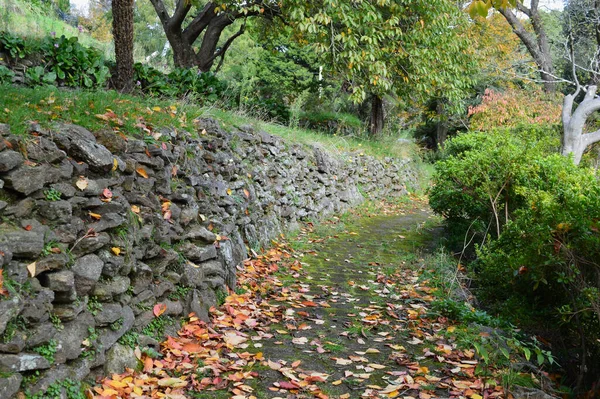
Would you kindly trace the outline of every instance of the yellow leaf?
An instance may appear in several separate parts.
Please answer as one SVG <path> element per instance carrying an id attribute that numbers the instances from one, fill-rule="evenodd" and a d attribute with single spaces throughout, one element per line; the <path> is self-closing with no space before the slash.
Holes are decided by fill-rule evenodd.
<path id="1" fill-rule="evenodd" d="M 157 106 L 153 107 L 152 106 L 152 110 L 158 112 L 162 111 L 161 110 L 161 108 Z"/>
<path id="2" fill-rule="evenodd" d="M 29 271 L 30 277 L 34 277 L 36 273 L 36 262 L 33 262 L 27 266 L 27 270 Z"/>
<path id="3" fill-rule="evenodd" d="M 332 381 L 332 385 L 336 386 L 341 384 L 342 382 L 342 380 L 338 380 L 333 382 Z"/>
<path id="4" fill-rule="evenodd" d="M 227 190 L 227 194 L 230 195 L 232 194 L 232 191 L 229 187 Z"/>
<path id="5" fill-rule="evenodd" d="M 88 212 L 89 216 L 97 220 L 101 219 L 102 215 L 91 212 Z"/>
<path id="6" fill-rule="evenodd" d="M 117 256 L 119 256 L 121 252 L 121 249 L 118 247 L 112 247 L 111 249 L 113 253 Z"/>
<path id="7" fill-rule="evenodd" d="M 451 333 L 455 331 L 456 330 L 456 326 L 451 326 L 447 328 L 447 332 Z"/>
<path id="8" fill-rule="evenodd" d="M 472 399 L 483 399 L 481 395 L 474 393 L 469 397 Z"/>
<path id="9" fill-rule="evenodd" d="M 148 179 L 148 175 L 146 171 L 143 167 L 139 166 L 136 170 L 137 173 L 144 178 Z"/>
<path id="10" fill-rule="evenodd" d="M 140 213 L 140 209 L 139 206 L 135 205 L 132 205 L 131 207 L 131 211 L 134 213 L 138 214 Z"/>
<path id="11" fill-rule="evenodd" d="M 118 166 L 118 162 L 116 158 L 114 158 L 113 161 L 113 165 L 112 170 L 113 172 L 117 170 Z"/>

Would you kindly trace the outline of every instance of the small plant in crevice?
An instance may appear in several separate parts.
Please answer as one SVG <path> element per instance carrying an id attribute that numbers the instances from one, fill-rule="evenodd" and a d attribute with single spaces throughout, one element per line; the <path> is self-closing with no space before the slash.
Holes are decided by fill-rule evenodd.
<path id="1" fill-rule="evenodd" d="M 109 325 L 109 328 L 113 331 L 117 331 L 121 329 L 123 327 L 124 319 L 125 318 L 121 317 Z"/>
<path id="2" fill-rule="evenodd" d="M 99 302 L 97 297 L 89 297 L 87 305 L 88 311 L 94 316 L 96 316 L 103 308 L 103 306 L 101 302 Z"/>
<path id="3" fill-rule="evenodd" d="M 119 338 L 118 342 L 122 345 L 130 347 L 131 349 L 135 349 L 139 344 L 139 335 L 137 332 L 133 331 L 129 331 Z"/>
<path id="4" fill-rule="evenodd" d="M 83 348 L 81 355 L 81 357 L 86 358 L 91 358 L 95 357 L 97 352 L 97 348 L 100 344 L 98 340 L 99 340 L 99 334 L 97 330 L 93 327 L 88 327 L 88 337 L 82 342 Z"/>
<path id="5" fill-rule="evenodd" d="M 228 294 L 225 290 L 221 289 L 219 289 L 215 291 L 217 302 L 218 307 L 222 306 L 225 302 L 226 298 L 227 298 Z"/>
<path id="6" fill-rule="evenodd" d="M 56 329 L 56 330 L 61 331 L 64 329 L 64 326 L 60 318 L 56 315 L 51 313 L 50 316 L 50 320 L 53 325 Z"/>
<path id="7" fill-rule="evenodd" d="M 54 363 L 54 357 L 56 353 L 58 345 L 57 341 L 52 339 L 47 344 L 36 346 L 38 347 L 33 348 L 33 351 L 44 357 L 50 364 Z"/>
<path id="8" fill-rule="evenodd" d="M 157 340 L 161 340 L 164 338 L 165 332 L 166 327 L 178 324 L 175 319 L 169 316 L 160 315 L 162 316 L 154 318 L 147 326 L 142 329 L 141 334 L 149 336 Z"/>
<path id="9" fill-rule="evenodd" d="M 33 395 L 26 392 L 25 395 L 25 399 L 86 399 L 85 389 L 82 385 L 81 381 L 74 381 L 68 378 L 66 379 L 56 381 L 43 390 Z M 26 388 L 31 384 L 25 384 L 25 378 L 23 384 Z"/>
<path id="10" fill-rule="evenodd" d="M 179 285 L 175 286 L 175 291 L 171 292 L 168 296 L 168 299 L 173 301 L 185 299 L 188 294 L 192 289 L 192 288 Z"/>
<path id="11" fill-rule="evenodd" d="M 0 336 L 0 343 L 7 343 L 11 341 L 16 335 L 17 331 L 26 329 L 25 320 L 22 316 L 16 316 L 8 321 L 5 328 L 4 332 Z"/>
<path id="12" fill-rule="evenodd" d="M 45 190 L 43 191 L 46 200 L 49 201 L 58 201 L 61 199 L 62 193 L 54 188 L 49 188 L 51 189 Z"/>

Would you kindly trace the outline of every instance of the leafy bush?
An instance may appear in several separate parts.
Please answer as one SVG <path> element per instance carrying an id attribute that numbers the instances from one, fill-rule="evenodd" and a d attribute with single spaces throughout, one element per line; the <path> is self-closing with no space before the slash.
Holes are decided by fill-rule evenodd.
<path id="1" fill-rule="evenodd" d="M 0 34 L 0 51 L 7 52 L 10 58 L 15 59 L 23 58 L 29 54 L 27 50 L 25 40 L 17 36 L 11 34 L 7 32 L 1 31 Z"/>
<path id="2" fill-rule="evenodd" d="M 137 62 L 134 66 L 135 73 L 134 78 L 138 84 L 139 88 L 143 91 L 150 94 L 171 97 L 180 97 L 192 95 L 195 99 L 201 103 L 213 103 L 218 100 L 227 88 L 225 83 L 221 81 L 213 74 L 208 72 L 202 73 L 195 69 L 176 68 L 167 75 L 156 69 Z"/>
<path id="3" fill-rule="evenodd" d="M 15 75 L 13 71 L 6 67 L 2 65 L 0 65 L 0 84 L 12 83 L 13 78 L 14 76 Z"/>
<path id="4" fill-rule="evenodd" d="M 48 63 L 49 69 L 56 74 L 56 77 L 59 82 L 68 86 L 86 88 L 103 87 L 110 75 L 108 69 L 104 64 L 104 59 L 99 50 L 82 46 L 78 41 L 77 37 L 66 38 L 64 35 L 59 38 L 54 38 L 50 37 L 42 41 L 40 49 L 45 59 Z"/>
<path id="5" fill-rule="evenodd" d="M 445 159 L 437 163 L 433 187 L 430 192 L 430 204 L 435 211 L 444 215 L 464 232 L 468 230 L 488 236 L 477 250 L 478 259 L 471 265 L 480 291 L 479 297 L 514 320 L 519 317 L 533 326 L 553 329 L 555 334 L 566 338 L 582 351 L 581 358 L 588 361 L 588 376 L 597 375 L 600 369 L 591 366 L 593 357 L 600 355 L 600 287 L 600 185 L 592 169 L 578 168 L 571 160 L 556 153 L 557 135 L 537 129 L 498 130 L 485 133 L 472 133 L 459 136 L 447 143 Z M 526 308 L 518 311 L 511 304 Z"/>
<path id="6" fill-rule="evenodd" d="M 307 128 L 324 131 L 331 133 L 346 135 L 353 134 L 359 134 L 363 126 L 362 121 L 352 114 L 328 112 L 312 112 L 308 113 L 305 113 L 300 116 L 300 125 Z"/>

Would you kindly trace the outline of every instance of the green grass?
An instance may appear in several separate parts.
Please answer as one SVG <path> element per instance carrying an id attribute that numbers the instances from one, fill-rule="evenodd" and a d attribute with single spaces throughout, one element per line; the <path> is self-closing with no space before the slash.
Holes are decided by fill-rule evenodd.
<path id="1" fill-rule="evenodd" d="M 20 36 L 31 38 L 42 38 L 48 36 L 51 32 L 55 32 L 57 37 L 64 35 L 67 37 L 72 37 L 76 36 L 81 44 L 85 46 L 98 48 L 109 58 L 114 58 L 114 47 L 112 43 L 108 43 L 100 42 L 84 32 L 80 32 L 77 28 L 70 25 L 54 16 L 52 11 L 43 10 L 27 1 L 17 0 L 0 0 L 0 31 L 4 30 Z"/>
<path id="2" fill-rule="evenodd" d="M 214 108 L 203 108 L 189 102 L 128 95 L 124 95 L 111 90 L 97 91 L 71 90 L 60 90 L 52 86 L 29 88 L 6 85 L 0 85 L 0 123 L 9 124 L 13 133 L 20 135 L 27 134 L 31 122 L 35 121 L 45 128 L 50 127 L 53 122 L 67 122 L 81 125 L 92 131 L 116 128 L 125 135 L 138 137 L 149 140 L 155 140 L 140 128 L 140 122 L 151 129 L 167 126 L 192 132 L 196 131 L 193 120 L 199 117 L 213 117 L 219 120 L 225 129 L 245 125 L 250 125 L 293 142 L 305 144 L 317 144 L 329 151 L 341 155 L 350 152 L 374 156 L 379 158 L 387 156 L 396 158 L 415 157 L 418 151 L 418 147 L 396 142 L 390 138 L 384 138 L 379 141 L 336 136 L 303 129 L 294 129 L 281 125 L 260 121 L 229 111 L 225 111 Z M 95 116 L 104 114 L 111 109 L 117 117 L 107 121 Z"/>

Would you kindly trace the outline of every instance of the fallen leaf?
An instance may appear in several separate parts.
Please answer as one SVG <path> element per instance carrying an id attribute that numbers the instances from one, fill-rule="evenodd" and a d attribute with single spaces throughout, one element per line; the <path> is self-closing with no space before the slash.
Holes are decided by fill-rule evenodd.
<path id="1" fill-rule="evenodd" d="M 121 252 L 121 249 L 118 247 L 112 247 L 111 250 L 116 256 L 119 256 Z"/>
<path id="2" fill-rule="evenodd" d="M 103 215 L 95 213 L 91 212 L 89 212 L 88 215 L 93 218 L 97 220 L 101 219 Z"/>
<path id="3" fill-rule="evenodd" d="M 30 277 L 34 277 L 36 274 L 36 262 L 34 262 L 27 265 L 27 269 L 30 275 Z"/>
<path id="4" fill-rule="evenodd" d="M 153 307 L 153 315 L 154 313 L 155 317 L 159 317 L 161 315 L 167 310 L 167 306 L 165 304 L 159 303 Z"/>
<path id="5" fill-rule="evenodd" d="M 89 182 L 88 181 L 85 177 L 80 177 L 78 181 L 76 182 L 76 186 L 81 190 L 83 191 L 84 190 L 88 187 Z"/>
<path id="6" fill-rule="evenodd" d="M 136 172 L 142 177 L 147 179 L 149 177 L 147 171 L 141 166 L 137 168 L 136 167 Z"/>

